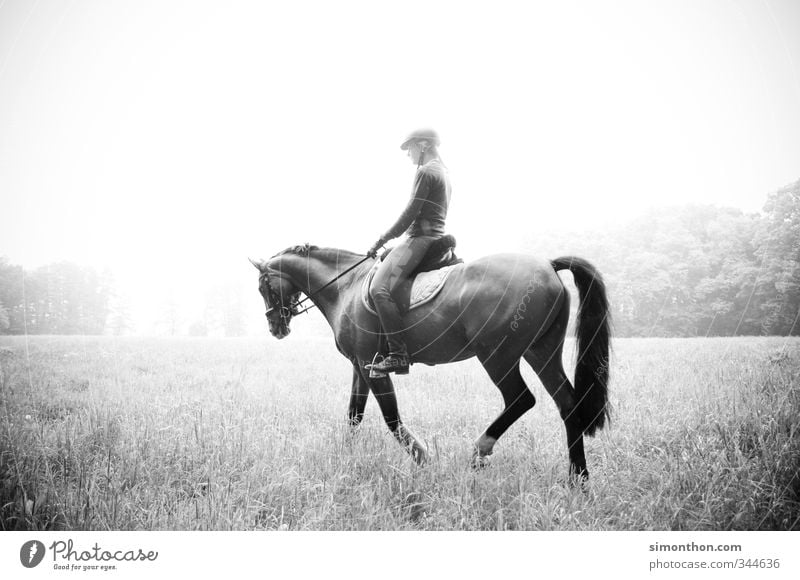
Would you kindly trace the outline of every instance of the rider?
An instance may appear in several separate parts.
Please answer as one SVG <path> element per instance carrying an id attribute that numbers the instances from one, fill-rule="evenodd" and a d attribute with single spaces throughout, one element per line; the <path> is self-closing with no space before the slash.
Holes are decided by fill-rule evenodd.
<path id="1" fill-rule="evenodd" d="M 389 355 L 381 361 L 371 366 L 373 371 L 408 374 L 409 358 L 403 335 L 402 316 L 393 294 L 419 264 L 432 243 L 445 234 L 445 220 L 451 193 L 451 189 L 446 169 L 442 162 L 437 149 L 440 143 L 439 135 L 433 130 L 425 128 L 414 131 L 401 143 L 401 150 L 407 150 L 409 158 L 417 167 L 412 194 L 406 208 L 392 227 L 388 229 L 368 251 L 368 255 L 375 257 L 378 250 L 387 242 L 407 232 L 408 237 L 401 241 L 383 261 L 374 276 L 370 292 L 383 329 L 387 336 Z"/>

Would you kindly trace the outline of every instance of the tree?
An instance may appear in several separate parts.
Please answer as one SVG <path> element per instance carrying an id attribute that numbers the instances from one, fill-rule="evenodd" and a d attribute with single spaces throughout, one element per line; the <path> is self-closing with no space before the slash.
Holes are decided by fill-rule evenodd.
<path id="1" fill-rule="evenodd" d="M 24 272 L 20 266 L 11 265 L 6 257 L 0 257 L 0 299 L 5 309 L 8 320 L 8 327 L 3 331 L 12 334 L 20 334 L 24 332 L 24 315 L 23 286 Z"/>
<path id="2" fill-rule="evenodd" d="M 764 215 L 756 234 L 756 252 L 760 265 L 760 275 L 754 290 L 754 308 L 758 313 L 761 320 L 761 330 L 763 334 L 800 334 L 797 319 L 800 312 L 800 179 L 792 184 L 770 194 L 764 207 Z"/>
<path id="3" fill-rule="evenodd" d="M 8 310 L 3 305 L 1 300 L 0 303 L 0 333 L 5 333 L 8 329 L 10 325 L 10 320 Z"/>

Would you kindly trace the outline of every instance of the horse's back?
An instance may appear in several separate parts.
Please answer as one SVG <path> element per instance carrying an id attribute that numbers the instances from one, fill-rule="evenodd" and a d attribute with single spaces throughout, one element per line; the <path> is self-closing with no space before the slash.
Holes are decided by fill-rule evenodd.
<path id="1" fill-rule="evenodd" d="M 506 303 L 510 298 L 522 299 L 523 295 L 536 291 L 540 300 L 550 293 L 559 294 L 563 288 L 563 284 L 548 260 L 525 254 L 504 253 L 486 256 L 464 264 L 463 268 L 453 272 L 446 282 L 446 286 L 451 286 L 459 289 L 462 296 L 462 302 L 472 300 L 479 295 L 486 300 L 494 298 L 497 303 Z"/>
<path id="2" fill-rule="evenodd" d="M 522 278 L 529 279 L 535 277 L 539 283 L 552 283 L 558 278 L 549 260 L 526 254 L 512 253 L 501 253 L 485 256 L 465 263 L 462 272 L 465 280 L 484 280 L 489 276 L 498 276 L 504 279 L 512 281 Z"/>
<path id="3" fill-rule="evenodd" d="M 490 344 L 511 339 L 514 343 L 532 340 L 543 332 L 563 305 L 566 295 L 560 279 L 548 260 L 522 254 L 494 254 L 466 263 L 453 269 L 436 299 L 429 303 L 408 313 L 406 321 L 409 328 L 408 337 L 419 349 L 430 343 L 450 344 L 457 342 L 470 345 L 470 349 L 483 343 Z"/>

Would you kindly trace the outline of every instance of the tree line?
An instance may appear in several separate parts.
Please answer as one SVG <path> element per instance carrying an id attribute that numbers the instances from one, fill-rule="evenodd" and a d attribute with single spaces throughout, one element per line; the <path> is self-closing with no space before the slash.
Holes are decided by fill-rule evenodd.
<path id="1" fill-rule="evenodd" d="M 47 334 L 103 334 L 124 335 L 136 330 L 127 299 L 118 294 L 112 272 L 108 269 L 100 270 L 67 262 L 59 262 L 28 270 L 19 265 L 11 264 L 7 258 L 0 257 L 0 334 L 28 335 Z M 207 289 L 205 295 L 205 307 L 199 318 L 187 326 L 177 300 L 171 291 L 165 291 L 161 310 L 152 329 L 137 329 L 141 331 L 165 335 L 218 336 L 240 336 L 246 333 L 242 292 L 233 282 L 223 282 Z"/>
<path id="2" fill-rule="evenodd" d="M 113 290 L 113 277 L 107 269 L 98 273 L 95 269 L 66 262 L 59 262 L 28 271 L 17 265 L 13 265 L 5 258 L 0 257 L 0 333 L 21 334 L 102 334 L 105 330 L 109 313 L 109 303 Z"/>
<path id="3" fill-rule="evenodd" d="M 553 258 L 569 252 L 590 259 L 603 274 L 608 287 L 615 332 L 620 336 L 669 336 L 800 335 L 800 184 L 800 180 L 769 195 L 762 212 L 749 214 L 736 209 L 713 206 L 685 206 L 655 210 L 629 223 L 606 230 L 544 236 L 527 244 L 529 251 Z"/>

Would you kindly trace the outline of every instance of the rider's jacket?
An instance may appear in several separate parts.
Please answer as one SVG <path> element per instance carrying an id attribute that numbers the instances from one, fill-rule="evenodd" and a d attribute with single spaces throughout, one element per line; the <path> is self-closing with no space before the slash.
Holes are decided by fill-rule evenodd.
<path id="1" fill-rule="evenodd" d="M 404 211 L 392 227 L 384 234 L 383 239 L 388 241 L 395 238 L 406 232 L 410 237 L 425 236 L 441 236 L 445 234 L 445 220 L 451 194 L 451 188 L 446 169 L 439 159 L 434 159 L 418 168 L 415 178 L 411 197 Z"/>

